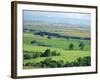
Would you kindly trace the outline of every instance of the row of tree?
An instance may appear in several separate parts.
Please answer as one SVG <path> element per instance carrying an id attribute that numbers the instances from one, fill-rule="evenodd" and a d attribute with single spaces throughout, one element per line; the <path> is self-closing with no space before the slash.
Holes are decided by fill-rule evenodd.
<path id="1" fill-rule="evenodd" d="M 53 36 L 54 37 L 61 38 L 70 39 L 77 39 L 86 40 L 90 40 L 90 38 L 88 37 L 81 37 L 71 36 L 67 36 L 56 33 L 47 32 L 43 32 L 39 31 L 41 32 L 35 32 L 34 35 L 40 35 L 41 37 L 48 36 L 47 39 L 49 36 L 51 40 Z"/>
<path id="2" fill-rule="evenodd" d="M 47 49 L 43 52 L 28 52 L 28 51 L 23 53 L 26 53 L 24 55 L 24 59 L 30 59 L 34 58 L 43 57 L 55 56 L 59 56 L 60 54 L 61 53 L 54 50 L 54 51 L 49 50 L 51 49 Z M 82 49 L 83 51 L 85 44 L 83 42 L 80 42 L 79 46 L 81 51 Z M 74 48 L 74 44 L 70 43 L 69 46 L 69 50 L 73 50 Z M 28 53 L 29 53 L 29 54 L 28 55 Z"/>
<path id="3" fill-rule="evenodd" d="M 41 43 L 36 42 L 38 41 L 33 40 L 32 42 L 31 40 L 31 44 L 39 43 L 37 44 L 40 46 L 46 46 L 50 47 L 50 45 L 45 45 Z M 78 46 L 80 49 L 81 50 L 83 50 L 85 46 L 85 43 L 81 41 Z M 73 43 L 70 43 L 68 48 L 71 50 L 73 50 L 75 46 Z"/>
<path id="4" fill-rule="evenodd" d="M 24 59 L 31 59 L 41 57 L 45 57 L 56 56 L 60 56 L 60 52 L 54 51 L 56 50 L 52 51 L 50 49 L 46 49 L 43 53 L 41 52 L 37 52 L 31 53 L 27 51 L 27 54 L 25 51 L 24 55 Z"/>
<path id="5" fill-rule="evenodd" d="M 62 60 L 57 61 L 50 58 L 47 58 L 43 61 L 37 63 L 31 62 L 25 63 L 24 66 L 29 66 L 37 68 L 51 68 L 64 67 L 71 67 L 84 66 L 90 66 L 91 64 L 91 60 L 90 56 L 86 56 L 88 57 L 82 57 L 84 58 L 79 57 L 76 61 L 70 62 L 66 61 L 68 62 L 65 62 Z"/>
<path id="6" fill-rule="evenodd" d="M 78 46 L 79 46 L 80 50 L 83 50 L 85 46 L 84 42 L 80 42 Z M 74 49 L 74 44 L 72 43 L 69 44 L 69 49 L 72 50 Z"/>

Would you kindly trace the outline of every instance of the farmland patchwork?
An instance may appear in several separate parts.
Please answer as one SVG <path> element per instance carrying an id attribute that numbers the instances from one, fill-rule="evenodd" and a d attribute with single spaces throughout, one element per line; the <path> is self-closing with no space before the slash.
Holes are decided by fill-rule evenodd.
<path id="1" fill-rule="evenodd" d="M 23 13 L 24 14 L 23 17 L 23 69 L 27 69 L 46 68 L 53 68 L 72 67 L 87 66 L 91 66 L 91 45 L 91 39 L 90 18 L 90 14 L 83 13 L 71 13 L 47 11 L 30 11 L 24 10 Z M 78 17 L 76 17 L 72 15 L 76 15 L 77 14 Z M 69 17 L 71 16 L 73 16 L 73 17 Z"/>

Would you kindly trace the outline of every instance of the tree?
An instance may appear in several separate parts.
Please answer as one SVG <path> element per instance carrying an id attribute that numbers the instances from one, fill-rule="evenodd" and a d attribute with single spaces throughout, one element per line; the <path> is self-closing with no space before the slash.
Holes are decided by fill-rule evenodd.
<path id="1" fill-rule="evenodd" d="M 59 56 L 60 54 L 60 52 L 57 53 L 55 50 L 51 52 L 51 55 L 54 56 Z"/>
<path id="2" fill-rule="evenodd" d="M 90 56 L 85 57 L 83 58 L 84 62 L 84 66 L 90 66 L 91 64 L 91 60 Z"/>
<path id="3" fill-rule="evenodd" d="M 50 68 L 56 68 L 57 66 L 57 62 L 53 60 L 51 60 L 48 65 Z"/>
<path id="4" fill-rule="evenodd" d="M 31 44 L 36 43 L 36 40 L 33 40 L 32 42 L 31 40 Z"/>
<path id="5" fill-rule="evenodd" d="M 69 45 L 69 49 L 72 50 L 74 49 L 74 46 L 71 42 Z"/>
<path id="6" fill-rule="evenodd" d="M 41 52 L 36 52 L 32 54 L 32 58 L 36 58 L 41 57 L 42 52 L 41 54 Z"/>
<path id="7" fill-rule="evenodd" d="M 65 67 L 70 67 L 70 63 L 67 61 L 64 66 Z"/>
<path id="8" fill-rule="evenodd" d="M 42 55 L 43 57 L 47 57 L 51 56 L 51 52 L 50 49 L 46 49 L 44 53 Z"/>
<path id="9" fill-rule="evenodd" d="M 64 61 L 62 60 L 58 61 L 57 62 L 58 67 L 63 67 L 64 65 Z"/>
<path id="10" fill-rule="evenodd" d="M 66 40 L 69 40 L 69 37 L 67 35 Z"/>
<path id="11" fill-rule="evenodd" d="M 44 67 L 53 68 L 57 67 L 57 62 L 56 61 L 51 59 L 52 58 L 46 58 L 45 60 L 41 62 L 43 68 Z"/>
<path id="12" fill-rule="evenodd" d="M 40 36 L 43 37 L 45 35 L 41 33 Z"/>
<path id="13" fill-rule="evenodd" d="M 51 59 L 52 58 L 47 58 L 43 61 L 41 61 L 42 67 L 50 67 L 50 64 L 49 66 Z"/>
<path id="14" fill-rule="evenodd" d="M 31 59 L 32 58 L 30 54 L 24 54 L 24 59 Z"/>
<path id="15" fill-rule="evenodd" d="M 77 60 L 78 65 L 81 66 L 90 66 L 91 64 L 91 60 L 90 56 L 86 56 L 88 57 L 82 57 L 84 58 L 79 57 Z"/>
<path id="16" fill-rule="evenodd" d="M 52 56 L 56 56 L 57 52 L 55 50 L 51 52 Z"/>
<path id="17" fill-rule="evenodd" d="M 48 36 L 48 39 L 51 39 L 51 36 Z"/>
<path id="18" fill-rule="evenodd" d="M 80 42 L 80 45 L 79 43 L 80 50 L 83 50 L 85 45 L 84 42 Z"/>

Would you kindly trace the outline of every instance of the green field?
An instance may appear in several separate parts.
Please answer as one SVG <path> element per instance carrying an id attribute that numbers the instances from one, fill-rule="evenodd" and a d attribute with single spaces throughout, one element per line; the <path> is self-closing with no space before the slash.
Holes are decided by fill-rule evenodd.
<path id="1" fill-rule="evenodd" d="M 24 33 L 23 37 L 23 41 L 24 45 L 23 43 L 24 54 L 34 54 L 36 52 L 41 52 L 43 53 L 46 49 L 50 49 L 52 51 L 56 51 L 60 53 L 62 55 L 58 56 L 42 57 L 28 59 L 24 59 L 24 63 L 22 64 L 33 63 L 38 63 L 45 60 L 47 58 L 52 58 L 52 60 L 56 61 L 63 60 L 64 62 L 68 61 L 69 62 L 75 61 L 78 59 L 76 58 L 90 56 L 90 40 L 87 40 L 73 39 L 57 38 L 53 37 L 52 39 L 48 39 L 46 35 L 42 37 L 39 35 L 35 35 L 31 33 Z M 38 42 L 38 43 L 47 44 L 45 45 L 50 45 L 50 47 L 45 46 L 33 45 L 32 46 L 31 41 L 35 41 L 34 40 Z M 85 43 L 84 49 L 82 50 L 80 50 L 79 46 L 78 46 L 81 41 Z M 74 48 L 73 50 L 69 50 L 69 44 L 72 43 L 73 43 L 74 47 Z M 24 66 L 24 69 L 28 69 L 37 68 L 37 67 L 28 66 Z"/>
<path id="2" fill-rule="evenodd" d="M 75 12 L 59 11 L 33 10 L 23 10 L 23 49 L 23 69 L 27 69 L 46 68 L 54 68 L 71 67 L 90 66 L 91 66 L 91 15 L 88 13 L 79 13 L 75 11 Z"/>
<path id="3" fill-rule="evenodd" d="M 34 45 L 30 45 L 32 44 L 30 42 L 34 40 L 36 40 L 38 42 L 45 44 L 50 45 L 54 48 L 63 49 L 68 49 L 68 45 L 71 43 L 73 43 L 75 46 L 74 50 L 75 49 L 79 49 L 79 47 L 78 46 L 80 41 L 84 42 L 86 46 L 85 45 L 84 50 L 89 50 L 90 48 L 90 40 L 85 40 L 73 39 L 69 39 L 69 40 L 61 38 L 56 38 L 48 39 L 46 36 L 42 37 L 35 35 L 34 35 L 30 33 L 25 33 L 23 39 L 24 37 L 24 45 L 28 46 L 26 45 L 32 46 Z M 27 48 L 29 47 L 25 48 L 28 50 Z"/>

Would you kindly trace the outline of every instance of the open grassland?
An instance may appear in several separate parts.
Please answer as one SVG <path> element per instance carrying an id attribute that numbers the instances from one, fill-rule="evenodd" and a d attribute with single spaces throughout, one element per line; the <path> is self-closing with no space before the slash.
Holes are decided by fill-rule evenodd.
<path id="1" fill-rule="evenodd" d="M 90 65 L 90 61 L 91 53 L 90 55 L 91 44 L 90 31 L 90 27 L 82 27 L 75 25 L 56 24 L 40 23 L 34 22 L 32 22 L 26 22 L 24 23 L 23 36 L 23 57 L 24 55 L 23 62 L 23 68 L 26 69 L 42 68 L 53 67 L 62 67 L 67 66 L 65 67 L 80 66 L 85 66 Z M 52 55 L 48 55 L 50 56 L 46 55 L 45 57 L 44 53 L 46 54 L 50 54 Z M 81 59 L 77 60 L 79 59 L 77 58 L 83 58 Z M 56 54 L 51 54 L 53 52 L 53 53 L 56 52 L 54 53 Z M 59 62 L 60 60 L 61 62 L 61 63 Z M 38 54 L 40 55 L 35 55 Z M 68 62 L 70 63 L 65 63 Z M 61 64 L 64 63 L 63 65 Z"/>
<path id="2" fill-rule="evenodd" d="M 47 23 L 48 24 L 44 23 L 46 24 L 42 23 L 33 22 L 35 23 L 31 22 L 25 22 L 24 27 L 26 29 L 31 29 L 37 31 L 50 32 L 55 33 L 66 36 L 66 35 L 69 36 L 82 37 L 90 37 L 90 27 L 84 26 L 85 27 L 81 27 L 77 25 L 71 25 L 57 24 L 49 24 Z M 38 26 L 38 27 L 37 28 L 37 26 Z M 73 28 L 73 26 L 74 26 L 74 27 Z"/>
<path id="3" fill-rule="evenodd" d="M 31 48 L 30 49 L 27 45 L 28 48 L 26 49 L 36 52 L 41 52 L 47 50 L 45 49 L 50 49 L 51 51 L 56 50 L 56 51 L 61 53 L 61 55 L 60 56 L 56 56 L 48 57 L 49 58 L 53 58 L 53 60 L 57 60 L 70 61 L 68 62 L 76 60 L 79 56 L 80 57 L 90 56 L 90 51 L 85 51 L 75 50 L 71 51 L 73 50 L 65 50 L 53 48 L 42 47 L 38 46 L 34 46 Z M 47 58 L 45 57 L 40 57 L 38 58 L 29 60 L 25 60 L 25 63 L 30 62 L 39 62 L 44 60 L 45 59 Z M 26 53 L 29 54 L 31 53 Z"/>
<path id="4" fill-rule="evenodd" d="M 24 33 L 23 37 L 24 39 L 23 43 L 24 43 L 23 45 L 24 51 L 27 51 L 23 53 L 25 54 L 29 54 L 33 53 L 34 54 L 35 52 L 39 52 L 43 53 L 46 49 L 50 49 L 52 51 L 56 51 L 60 53 L 62 55 L 58 56 L 42 57 L 35 58 L 31 59 L 26 59 L 28 60 L 25 59 L 23 64 L 32 63 L 38 63 L 45 60 L 47 58 L 53 58 L 51 59 L 57 61 L 61 60 L 65 62 L 67 61 L 70 62 L 77 60 L 77 58 L 82 57 L 90 56 L 90 40 L 86 40 L 72 39 L 67 39 L 69 40 L 62 38 L 56 38 L 48 39 L 47 36 L 42 37 L 38 35 L 34 35 L 30 33 Z M 32 41 L 34 40 L 40 43 L 50 45 L 50 47 L 43 46 L 33 45 L 32 46 L 31 41 Z M 78 44 L 79 46 L 79 42 L 82 41 L 85 43 L 85 46 L 83 50 L 80 50 Z M 69 44 L 72 43 L 74 44 L 74 48 L 73 50 L 69 50 Z M 37 67 L 27 66 L 22 67 L 25 69 L 32 69 Z M 27 53 L 30 52 L 32 53 Z"/>
<path id="5" fill-rule="evenodd" d="M 51 47 L 61 49 L 68 49 L 70 43 L 73 43 L 75 47 L 73 48 L 75 49 L 79 49 L 79 47 L 78 46 L 80 41 L 83 41 L 84 42 L 86 46 L 85 45 L 84 50 L 90 50 L 90 40 L 84 40 L 74 39 L 70 39 L 56 38 L 49 39 L 45 36 L 46 37 L 42 37 L 28 33 L 29 34 L 24 34 L 24 38 L 23 36 L 24 40 L 24 46 L 25 44 L 24 49 L 31 50 L 25 47 L 28 45 L 31 46 L 32 49 L 33 44 L 32 46 L 31 41 L 36 40 L 37 42 L 49 45 L 51 45 Z"/>

